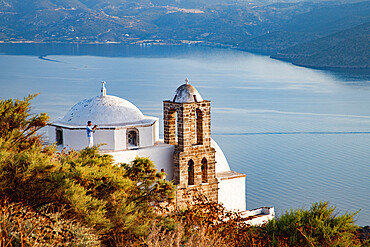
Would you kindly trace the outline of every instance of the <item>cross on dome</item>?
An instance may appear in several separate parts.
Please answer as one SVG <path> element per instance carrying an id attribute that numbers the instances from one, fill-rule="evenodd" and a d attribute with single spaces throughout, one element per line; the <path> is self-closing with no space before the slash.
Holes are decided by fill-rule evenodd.
<path id="1" fill-rule="evenodd" d="M 101 96 L 106 96 L 106 90 L 105 86 L 106 82 L 104 81 L 100 82 L 102 83 L 101 94 Z"/>
<path id="2" fill-rule="evenodd" d="M 203 101 L 203 99 L 199 93 L 193 86 L 189 84 L 189 79 L 187 78 L 186 77 L 185 82 L 187 83 L 183 84 L 176 89 L 175 95 L 172 101 L 172 102 L 179 103 L 184 103 L 199 102 Z"/>

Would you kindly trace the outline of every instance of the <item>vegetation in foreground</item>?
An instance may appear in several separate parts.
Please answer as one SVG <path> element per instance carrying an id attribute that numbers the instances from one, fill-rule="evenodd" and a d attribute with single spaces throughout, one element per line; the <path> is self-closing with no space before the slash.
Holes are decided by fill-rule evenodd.
<path id="1" fill-rule="evenodd" d="M 98 154 L 98 147 L 88 148 L 80 151 L 58 152 L 54 146 L 42 146 L 41 138 L 36 132 L 47 124 L 48 116 L 44 113 L 37 115 L 30 115 L 30 102 L 36 95 L 32 95 L 22 100 L 0 100 L 0 246 L 151 246 L 364 246 L 370 244 L 359 239 L 358 228 L 354 223 L 354 213 L 347 213 L 340 216 L 335 213 L 335 209 L 326 202 L 315 203 L 309 210 L 292 210 L 262 227 L 251 227 L 243 223 L 243 219 L 236 213 L 227 212 L 221 205 L 208 201 L 200 196 L 196 201 L 182 210 L 170 211 L 165 209 L 172 207 L 175 188 L 171 182 L 163 181 L 151 161 L 145 158 L 137 158 L 130 164 L 113 165 L 112 156 Z"/>

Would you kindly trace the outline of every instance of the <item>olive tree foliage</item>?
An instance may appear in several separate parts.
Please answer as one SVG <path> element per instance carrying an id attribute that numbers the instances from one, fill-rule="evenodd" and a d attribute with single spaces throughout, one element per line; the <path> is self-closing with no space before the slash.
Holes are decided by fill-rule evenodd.
<path id="1" fill-rule="evenodd" d="M 45 126 L 49 118 L 45 113 L 30 115 L 30 102 L 36 95 L 31 95 L 22 100 L 0 100 L 0 198 L 6 198 L 11 202 L 20 202 L 37 210 L 45 209 L 60 213 L 62 217 L 76 220 L 88 227 L 92 228 L 107 239 L 113 234 L 120 234 L 128 238 L 137 238 L 147 233 L 152 223 L 158 217 L 153 206 L 162 201 L 170 202 L 174 194 L 174 188 L 171 182 L 160 180 L 160 175 L 150 160 L 145 158 L 137 158 L 130 164 L 115 165 L 112 156 L 98 154 L 98 147 L 87 148 L 80 151 L 58 152 L 54 146 L 42 145 L 41 139 L 35 132 Z"/>

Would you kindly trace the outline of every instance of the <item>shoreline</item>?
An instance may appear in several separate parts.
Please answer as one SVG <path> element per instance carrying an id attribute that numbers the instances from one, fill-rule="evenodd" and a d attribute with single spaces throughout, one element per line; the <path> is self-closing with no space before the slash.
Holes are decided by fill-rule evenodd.
<path id="1" fill-rule="evenodd" d="M 366 70 L 370 69 L 370 67 L 366 66 L 327 66 L 317 66 L 313 65 L 301 64 L 293 62 L 288 59 L 276 57 L 275 55 L 268 52 L 260 51 L 255 51 L 241 48 L 231 45 L 227 45 L 219 43 L 215 43 L 204 41 L 195 41 L 183 40 L 171 42 L 160 42 L 163 40 L 142 40 L 134 42 L 115 42 L 111 41 L 101 42 L 96 41 L 86 42 L 76 42 L 54 41 L 47 41 L 49 42 L 28 40 L 26 41 L 0 41 L 0 45 L 7 44 L 13 45 L 22 44 L 50 44 L 73 45 L 121 45 L 141 47 L 162 46 L 203 46 L 212 48 L 216 48 L 233 49 L 258 55 L 267 56 L 273 59 L 285 62 L 292 64 L 296 66 L 314 69 L 323 70 L 346 70 L 350 71 L 357 70 Z M 43 53 L 38 56 L 46 56 Z M 53 55 L 51 54 L 46 54 L 47 55 Z"/>
<path id="2" fill-rule="evenodd" d="M 314 69 L 325 70 L 337 70 L 335 69 L 344 70 L 366 70 L 370 69 L 370 67 L 366 66 L 350 66 L 346 65 L 340 66 L 318 66 L 306 64 L 302 64 L 291 61 L 289 58 L 285 58 L 279 57 L 272 55 L 270 55 L 270 58 L 273 59 L 290 63 L 296 66 L 297 66 Z"/>

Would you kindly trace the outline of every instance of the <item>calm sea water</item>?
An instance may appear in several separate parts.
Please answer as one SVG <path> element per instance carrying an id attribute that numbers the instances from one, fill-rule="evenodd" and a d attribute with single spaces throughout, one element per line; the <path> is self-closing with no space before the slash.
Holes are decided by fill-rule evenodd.
<path id="1" fill-rule="evenodd" d="M 105 46 L 91 45 L 86 46 L 66 45 L 0 45 L 0 98 L 21 98 L 30 93 L 41 92 L 33 104 L 33 112 L 48 112 L 52 119 L 63 116 L 76 102 L 99 94 L 102 80 L 107 81 L 108 94 L 116 95 L 131 101 L 146 114 L 162 118 L 162 101 L 173 98 L 175 89 L 188 77 L 204 98 L 212 101 L 212 135 L 223 150 L 233 170 L 247 174 L 247 207 L 251 209 L 262 206 L 274 206 L 278 214 L 290 208 L 309 207 L 314 201 L 328 201 L 342 213 L 361 209 L 356 221 L 357 225 L 370 225 L 370 74 L 368 70 L 352 71 L 322 71 L 299 67 L 263 56 L 232 50 L 198 47 L 153 47 L 145 48 L 114 45 Z"/>

